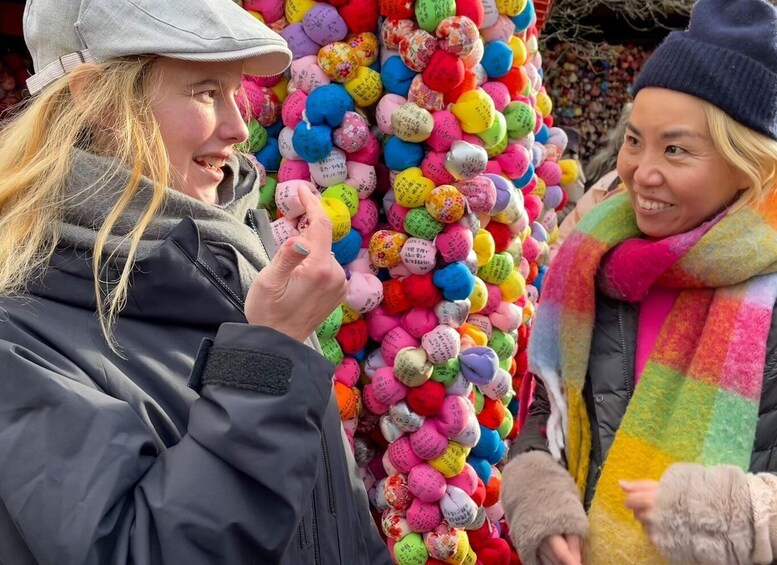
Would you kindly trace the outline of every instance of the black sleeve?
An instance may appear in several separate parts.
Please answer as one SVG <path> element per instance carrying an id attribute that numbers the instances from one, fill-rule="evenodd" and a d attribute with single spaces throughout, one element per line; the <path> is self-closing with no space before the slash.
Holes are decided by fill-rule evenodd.
<path id="1" fill-rule="evenodd" d="M 550 413 L 550 405 L 545 387 L 540 379 L 535 379 L 535 388 L 532 402 L 529 408 L 529 414 L 516 440 L 510 449 L 509 457 L 512 458 L 522 453 L 530 451 L 542 451 L 549 452 L 549 449 L 545 430 Z"/>
<path id="2" fill-rule="evenodd" d="M 0 345 L 0 528 L 16 528 L 9 536 L 23 541 L 34 559 L 41 563 L 79 564 L 190 564 L 278 562 L 297 530 L 298 521 L 315 485 L 323 415 L 330 397 L 333 365 L 312 349 L 271 329 L 243 324 L 223 324 L 203 364 L 201 397 L 192 404 L 188 432 L 178 444 L 160 454 L 145 424 L 127 403 L 105 394 L 26 349 L 2 340 Z M 15 555 L 6 554 L 0 541 L 0 562 L 16 563 Z"/>

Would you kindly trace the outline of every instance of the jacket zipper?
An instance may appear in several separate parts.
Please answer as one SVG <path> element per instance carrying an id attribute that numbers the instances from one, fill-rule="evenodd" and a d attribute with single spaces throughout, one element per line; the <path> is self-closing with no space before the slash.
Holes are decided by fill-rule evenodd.
<path id="1" fill-rule="evenodd" d="M 330 463 L 326 438 L 322 430 L 321 439 L 322 447 L 328 493 L 329 512 L 333 516 L 335 515 L 334 498 L 333 488 L 331 474 Z"/>
<path id="2" fill-rule="evenodd" d="M 248 211 L 248 219 L 249 225 L 257 237 L 266 257 L 270 260 L 271 258 L 259 232 L 258 227 L 254 219 L 254 215 L 252 211 Z"/>
<path id="3" fill-rule="evenodd" d="M 631 383 L 629 382 L 628 367 L 626 356 L 626 348 L 625 333 L 622 312 L 623 304 L 619 302 L 618 307 L 618 314 L 617 312 L 620 337 L 620 341 L 622 357 L 622 365 L 625 385 L 627 393 L 627 397 L 630 401 L 633 393 Z"/>
<path id="4" fill-rule="evenodd" d="M 242 312 L 244 309 L 244 303 L 239 297 L 235 295 L 231 288 L 222 281 L 205 262 L 198 258 L 191 258 L 191 259 L 200 272 L 213 283 L 232 304 Z M 179 244 L 173 240 L 173 243 L 183 251 L 183 250 Z M 185 251 L 184 255 L 188 255 Z"/>
<path id="5" fill-rule="evenodd" d="M 312 529 L 314 545 L 314 559 L 316 564 L 319 565 L 321 562 L 320 549 L 320 544 L 318 527 L 317 518 L 317 505 L 315 489 L 312 494 Z"/>

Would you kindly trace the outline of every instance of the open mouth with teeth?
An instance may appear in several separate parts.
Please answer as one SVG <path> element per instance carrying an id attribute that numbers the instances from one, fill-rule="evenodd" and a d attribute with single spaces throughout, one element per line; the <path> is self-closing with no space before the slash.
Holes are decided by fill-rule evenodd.
<path id="1" fill-rule="evenodd" d="M 222 158 L 206 157 L 196 158 L 193 161 L 197 164 L 207 169 L 215 171 L 219 171 L 226 164 L 226 160 Z"/>
<path id="2" fill-rule="evenodd" d="M 638 204 L 641 209 L 645 210 L 654 211 L 666 209 L 674 206 L 675 205 L 664 202 L 652 200 L 647 199 L 641 196 L 637 195 L 636 199 Z"/>

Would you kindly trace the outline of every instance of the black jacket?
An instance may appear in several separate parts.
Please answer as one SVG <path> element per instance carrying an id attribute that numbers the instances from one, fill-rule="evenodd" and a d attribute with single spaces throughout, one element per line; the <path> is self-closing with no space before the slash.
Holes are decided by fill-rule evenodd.
<path id="1" fill-rule="evenodd" d="M 590 505 L 601 468 L 634 391 L 636 349 L 639 311 L 639 305 L 616 300 L 597 294 L 596 301 L 596 315 L 587 374 L 583 392 L 591 425 L 592 448 L 585 504 L 586 508 Z M 777 472 L 777 311 L 773 314 L 768 341 L 760 406 L 750 470 L 754 472 Z M 537 450 L 548 451 L 544 430 L 550 411 L 546 390 L 538 379 L 533 401 L 526 422 L 510 452 L 511 457 L 526 451 Z"/>
<path id="2" fill-rule="evenodd" d="M 237 280 L 200 241 L 195 223 L 183 220 L 157 250 L 136 265 L 128 301 L 114 332 L 122 357 L 109 351 L 96 320 L 90 258 L 69 248 L 57 251 L 43 277 L 24 296 L 0 298 L 0 561 L 3 565 L 36 563 L 87 564 L 271 564 L 391 563 L 370 516 L 367 499 L 349 450 L 345 448 L 338 410 L 332 391 L 333 366 L 316 351 L 273 330 L 245 323 Z"/>

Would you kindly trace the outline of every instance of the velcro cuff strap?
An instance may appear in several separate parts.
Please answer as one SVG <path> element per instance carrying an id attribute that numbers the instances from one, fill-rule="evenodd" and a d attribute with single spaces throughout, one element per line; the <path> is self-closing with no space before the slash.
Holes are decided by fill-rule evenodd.
<path id="1" fill-rule="evenodd" d="M 293 362 L 288 358 L 268 353 L 249 350 L 220 347 L 212 347 L 209 352 L 202 376 L 201 385 L 220 385 L 247 390 L 267 395 L 278 396 L 286 394 L 290 388 L 293 369 Z"/>

